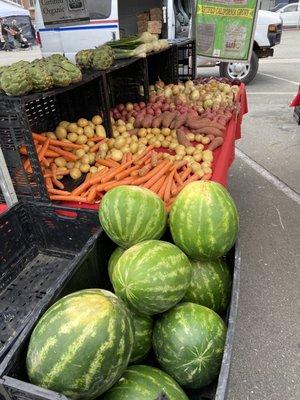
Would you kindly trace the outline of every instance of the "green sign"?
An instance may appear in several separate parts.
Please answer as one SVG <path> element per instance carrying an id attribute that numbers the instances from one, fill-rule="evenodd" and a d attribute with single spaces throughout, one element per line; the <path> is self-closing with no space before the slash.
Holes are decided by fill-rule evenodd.
<path id="1" fill-rule="evenodd" d="M 247 61 L 251 58 L 251 54 L 256 17 L 258 9 L 258 1 L 254 0 L 198 0 L 196 14 L 196 32 L 197 54 L 201 56 L 215 58 L 228 61 L 228 60 L 235 61 L 240 60 Z"/>

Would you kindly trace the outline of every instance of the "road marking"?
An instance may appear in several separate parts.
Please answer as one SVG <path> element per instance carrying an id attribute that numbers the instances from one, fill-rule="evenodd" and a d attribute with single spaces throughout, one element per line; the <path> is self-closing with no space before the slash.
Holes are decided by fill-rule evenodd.
<path id="1" fill-rule="evenodd" d="M 279 95 L 295 95 L 295 92 L 251 92 L 247 91 L 247 95 L 274 95 L 272 94 Z"/>
<path id="2" fill-rule="evenodd" d="M 292 81 L 287 79 L 275 76 L 270 74 L 266 74 L 261 72 L 258 72 L 258 74 L 269 77 L 280 80 L 293 84 L 297 85 L 298 87 L 299 83 L 299 82 Z"/>
<path id="3" fill-rule="evenodd" d="M 238 157 L 252 168 L 264 178 L 271 183 L 280 191 L 299 205 L 300 205 L 300 195 L 279 179 L 279 178 L 272 174 L 263 167 L 248 156 L 243 152 L 237 148 L 236 149 L 236 154 Z"/>

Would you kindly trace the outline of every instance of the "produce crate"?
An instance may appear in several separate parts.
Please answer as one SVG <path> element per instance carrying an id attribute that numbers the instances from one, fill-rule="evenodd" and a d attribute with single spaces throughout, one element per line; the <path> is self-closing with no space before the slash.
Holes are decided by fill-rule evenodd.
<path id="1" fill-rule="evenodd" d="M 174 54 L 174 46 L 170 44 L 170 47 L 166 49 L 156 52 L 148 54 L 146 59 L 147 63 L 148 75 L 148 80 L 150 85 L 154 85 L 158 79 L 161 79 L 164 83 L 168 84 L 173 83 L 173 73 L 174 65 L 173 67 L 174 58 L 173 60 Z"/>
<path id="2" fill-rule="evenodd" d="M 25 363 L 28 344 L 31 333 L 40 315 L 36 314 L 20 335 L 16 342 L 0 366 L 0 389 L 7 399 L 20 400 L 40 400 L 44 399 L 51 400 L 68 400 L 65 396 L 59 394 L 30 384 L 27 376 Z M 226 396 L 231 353 L 232 353 L 233 335 L 236 317 L 239 286 L 239 278 L 240 264 L 239 245 L 237 243 L 227 256 L 227 263 L 232 268 L 233 276 L 233 285 L 231 303 L 228 309 L 228 313 L 224 318 L 228 323 L 228 331 L 222 365 L 218 381 L 206 388 L 199 390 L 193 390 L 186 392 L 191 400 L 225 400 Z M 99 240 L 99 262 L 98 266 L 99 270 L 98 275 L 102 276 L 105 283 L 102 287 L 111 291 L 107 273 L 107 266 L 110 255 L 116 246 L 108 238 L 104 232 L 101 232 Z M 77 279 L 72 280 L 61 289 L 61 295 L 85 288 L 88 286 L 85 281 L 88 277 L 81 267 L 77 273 Z M 155 365 L 153 354 L 146 361 Z M 168 232 L 164 238 L 166 240 L 170 239 Z M 90 287 L 95 287 L 98 282 L 94 282 Z M 56 298 L 61 297 L 57 294 Z"/>
<path id="3" fill-rule="evenodd" d="M 10 97 L 0 93 L 0 143 L 15 190 L 19 199 L 35 200 L 43 202 L 49 201 L 31 133 L 33 131 L 38 133 L 53 130 L 61 120 L 77 121 L 80 116 L 90 119 L 95 114 L 103 113 L 106 128 L 109 129 L 109 115 L 108 100 L 104 74 L 100 72 L 91 72 L 84 75 L 82 81 L 64 88 L 58 88 L 46 92 L 34 93 L 20 97 Z M 26 145 L 33 171 L 33 174 L 27 174 L 23 167 L 22 160 L 18 151 L 19 145 Z"/>
<path id="4" fill-rule="evenodd" d="M 298 125 L 300 125 L 300 106 L 296 106 L 294 107 L 294 111 L 293 115 Z"/>
<path id="5" fill-rule="evenodd" d="M 87 284 L 94 282 L 100 284 L 100 278 L 98 274 L 96 244 L 101 230 L 97 214 L 81 210 L 75 212 L 61 207 L 27 202 L 29 203 L 19 203 L 0 216 L 0 358 L 0 362 L 34 314 L 35 318 L 43 312 L 75 273 L 79 269 L 87 274 Z"/>
<path id="6" fill-rule="evenodd" d="M 146 60 L 143 58 L 132 58 L 130 59 L 120 60 L 112 65 L 113 66 L 106 71 L 106 76 L 109 104 L 109 109 L 120 103 L 132 102 L 147 101 L 149 94 L 148 73 Z"/>
<path id="7" fill-rule="evenodd" d="M 196 78 L 196 45 L 195 40 L 191 39 L 176 39 L 170 42 L 173 44 L 173 75 L 172 79 L 174 83 L 183 82 L 188 80 L 192 80 Z"/>

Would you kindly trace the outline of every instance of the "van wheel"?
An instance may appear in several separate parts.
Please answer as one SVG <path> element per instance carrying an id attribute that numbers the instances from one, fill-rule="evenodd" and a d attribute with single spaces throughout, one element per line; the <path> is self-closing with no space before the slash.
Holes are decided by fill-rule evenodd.
<path id="1" fill-rule="evenodd" d="M 229 63 L 223 62 L 220 63 L 219 72 L 220 70 L 220 76 L 225 77 L 231 79 L 238 79 L 244 83 L 247 84 L 253 80 L 257 73 L 259 64 L 259 60 L 257 55 L 254 51 L 251 57 L 250 63 L 234 62 Z"/>

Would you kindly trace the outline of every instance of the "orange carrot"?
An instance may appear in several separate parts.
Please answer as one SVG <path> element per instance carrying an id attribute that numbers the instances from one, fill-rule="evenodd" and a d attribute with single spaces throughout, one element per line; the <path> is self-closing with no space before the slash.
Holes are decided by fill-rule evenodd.
<path id="1" fill-rule="evenodd" d="M 116 179 L 119 180 L 126 178 L 127 176 L 131 175 L 131 173 L 139 169 L 139 166 L 137 165 L 135 166 L 134 166 L 120 173 L 115 176 Z M 138 171 L 137 172 L 138 174 Z"/>
<path id="2" fill-rule="evenodd" d="M 101 141 L 99 142 L 103 141 L 104 142 L 108 139 L 104 138 L 102 138 L 97 136 L 95 137 L 89 138 L 89 140 L 94 142 L 98 142 Z"/>
<path id="3" fill-rule="evenodd" d="M 64 189 L 64 185 L 61 183 L 63 182 L 61 182 L 54 177 L 52 177 L 52 179 L 53 185 L 57 187 L 62 190 Z"/>
<path id="4" fill-rule="evenodd" d="M 175 170 L 174 177 L 176 181 L 180 186 L 181 184 L 182 186 L 183 182 L 177 170 Z"/>
<path id="5" fill-rule="evenodd" d="M 190 183 L 194 181 L 196 181 L 200 179 L 200 177 L 196 174 L 194 174 L 186 180 L 184 181 L 183 185 L 179 186 L 177 189 L 177 193 L 173 193 L 173 194 L 177 194 L 186 186 Z"/>
<path id="6" fill-rule="evenodd" d="M 187 161 L 185 160 L 181 160 L 183 161 L 180 161 L 174 164 L 174 165 L 173 169 L 177 170 L 177 171 L 187 164 Z"/>
<path id="7" fill-rule="evenodd" d="M 100 171 L 96 174 L 90 179 L 90 184 L 91 186 L 97 184 L 101 181 L 101 177 L 102 179 L 103 175 L 105 175 L 108 170 L 108 168 L 106 168 Z"/>
<path id="8" fill-rule="evenodd" d="M 100 146 L 101 142 L 96 143 L 94 146 L 93 145 L 90 149 L 90 152 L 93 153 L 97 152 Z"/>
<path id="9" fill-rule="evenodd" d="M 166 166 L 169 168 L 170 164 L 171 163 L 167 160 L 165 160 L 161 162 L 153 169 L 146 175 L 137 179 L 132 183 L 135 185 L 139 185 L 147 182 L 148 184 L 149 179 L 150 179 L 157 174 L 160 170 Z M 158 180 L 160 178 L 159 176 Z M 150 187 L 152 185 L 151 183 Z"/>
<path id="10" fill-rule="evenodd" d="M 148 180 L 144 186 L 145 188 L 149 188 L 162 176 L 167 172 L 172 164 L 171 165 L 170 161 L 167 161 L 167 163 L 153 176 Z"/>
<path id="11" fill-rule="evenodd" d="M 96 164 L 98 164 L 109 167 L 117 167 L 121 165 L 115 161 L 106 159 L 98 159 L 96 162 Z"/>
<path id="12" fill-rule="evenodd" d="M 146 164 L 149 159 L 151 163 L 151 153 L 153 152 L 148 152 L 150 153 L 147 153 L 144 157 L 140 159 L 135 162 L 136 164 L 142 166 L 140 165 Z"/>
<path id="13" fill-rule="evenodd" d="M 89 203 L 93 203 L 95 200 L 97 193 L 96 187 L 92 187 L 87 197 L 87 202 Z"/>
<path id="14" fill-rule="evenodd" d="M 157 182 L 150 187 L 150 190 L 156 193 L 158 193 L 158 192 L 163 184 L 166 178 L 166 175 L 163 175 Z"/>
<path id="15" fill-rule="evenodd" d="M 57 147 L 50 145 L 49 148 L 57 153 L 62 156 L 69 161 L 75 161 L 79 158 L 77 156 L 72 153 L 68 151 L 63 150 Z M 50 142 L 51 144 L 51 141 Z"/>
<path id="16" fill-rule="evenodd" d="M 125 153 L 125 155 L 124 153 L 121 161 L 121 165 L 123 165 L 126 161 L 127 163 L 127 153 Z"/>
<path id="17" fill-rule="evenodd" d="M 84 146 L 70 142 L 65 142 L 53 139 L 50 139 L 50 145 L 54 146 L 65 147 L 76 149 L 80 149 Z M 47 137 L 39 134 L 33 133 L 32 134 L 33 138 L 39 142 L 45 142 L 49 139 Z"/>
<path id="18" fill-rule="evenodd" d="M 161 186 L 160 191 L 159 189 L 158 194 L 161 198 L 163 200 L 164 195 L 168 180 L 167 177 Z"/>
<path id="19" fill-rule="evenodd" d="M 20 146 L 19 149 L 20 154 L 24 155 L 28 155 L 28 154 L 27 150 L 25 146 Z"/>
<path id="20" fill-rule="evenodd" d="M 26 172 L 32 173 L 32 169 L 29 158 L 24 162 L 23 166 Z"/>
<path id="21" fill-rule="evenodd" d="M 164 200 L 167 204 L 169 202 L 171 195 L 171 190 L 173 179 L 173 175 L 174 177 L 175 170 L 173 169 L 170 173 L 167 179 L 166 190 L 165 188 L 164 196 Z"/>
<path id="22" fill-rule="evenodd" d="M 57 168 L 57 167 L 55 163 L 52 163 L 51 166 L 52 177 L 56 178 Z"/>
<path id="23" fill-rule="evenodd" d="M 154 149 L 154 146 L 153 145 L 149 145 L 137 158 L 137 160 L 140 160 L 146 155 Z"/>
<path id="24" fill-rule="evenodd" d="M 192 171 L 190 167 L 187 167 L 185 171 L 181 174 L 181 178 L 183 182 L 186 180 Z"/>
<path id="25" fill-rule="evenodd" d="M 48 190 L 51 189 L 53 189 L 53 184 L 51 178 L 49 177 L 50 178 L 45 178 L 46 185 Z"/>
<path id="26" fill-rule="evenodd" d="M 177 189 L 176 182 L 173 178 L 172 182 L 171 191 L 172 194 L 176 192 Z"/>
<path id="27" fill-rule="evenodd" d="M 117 181 L 108 182 L 104 185 L 104 189 L 103 190 L 107 191 L 115 187 L 123 185 L 127 185 L 131 184 L 134 178 L 130 177 L 128 178 L 123 179 L 125 180 Z"/>
<path id="28" fill-rule="evenodd" d="M 115 168 L 114 168 L 103 177 L 101 181 L 103 183 L 109 182 L 110 180 L 116 176 L 116 174 L 117 174 L 123 171 L 128 167 L 131 165 L 131 161 L 129 161 Z"/>
<path id="29" fill-rule="evenodd" d="M 51 197 L 50 195 L 50 200 L 55 201 L 69 201 L 74 202 L 87 203 L 87 198 L 85 198 L 78 196 L 74 196 L 70 195 L 66 196 L 62 195 L 52 195 Z"/>
<path id="30" fill-rule="evenodd" d="M 47 139 L 44 143 L 42 147 L 38 153 L 38 157 L 39 161 L 42 161 L 49 146 L 50 140 L 50 138 L 47 138 Z"/>
<path id="31" fill-rule="evenodd" d="M 48 192 L 52 194 L 61 195 L 67 196 L 71 195 L 71 193 L 67 191 L 60 190 L 52 188 L 48 188 Z"/>
<path id="32" fill-rule="evenodd" d="M 139 176 L 145 176 L 152 168 L 152 164 L 150 163 L 149 163 L 139 170 Z"/>

